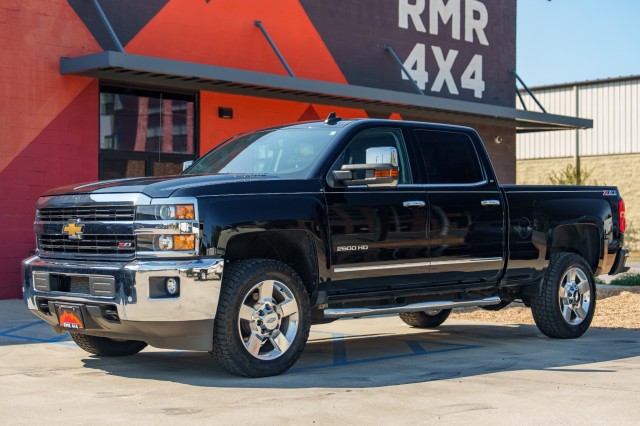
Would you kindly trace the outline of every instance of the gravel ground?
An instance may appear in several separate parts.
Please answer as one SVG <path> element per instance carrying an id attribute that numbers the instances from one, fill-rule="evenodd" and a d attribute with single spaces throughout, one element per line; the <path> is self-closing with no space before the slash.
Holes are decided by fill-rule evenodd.
<path id="1" fill-rule="evenodd" d="M 591 327 L 610 329 L 623 329 L 640 331 L 640 287 L 608 287 L 600 285 L 597 288 L 597 295 L 596 312 Z M 456 310 L 451 314 L 451 318 L 515 324 L 534 324 L 533 318 L 530 309 L 519 303 L 512 303 L 508 307 L 496 312 L 477 308 L 460 310 Z"/>

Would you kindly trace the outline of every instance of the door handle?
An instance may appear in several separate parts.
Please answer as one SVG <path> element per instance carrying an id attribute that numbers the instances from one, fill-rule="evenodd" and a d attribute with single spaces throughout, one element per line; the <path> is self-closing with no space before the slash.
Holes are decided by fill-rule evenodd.
<path id="1" fill-rule="evenodd" d="M 405 201 L 403 202 L 403 206 L 407 208 L 416 208 L 423 207 L 427 204 L 423 201 L 417 200 L 413 200 L 409 201 Z"/>
<path id="2" fill-rule="evenodd" d="M 481 203 L 482 206 L 500 206 L 501 204 L 502 203 L 498 200 L 485 200 L 481 201 Z"/>

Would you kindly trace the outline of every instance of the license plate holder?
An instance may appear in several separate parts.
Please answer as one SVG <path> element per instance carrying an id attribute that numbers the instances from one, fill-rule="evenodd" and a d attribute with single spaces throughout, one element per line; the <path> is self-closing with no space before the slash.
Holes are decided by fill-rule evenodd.
<path id="1" fill-rule="evenodd" d="M 82 330 L 85 328 L 84 323 L 81 307 L 77 305 L 57 305 L 56 309 L 58 317 L 59 326 L 64 329 L 73 331 L 78 330 Z"/>

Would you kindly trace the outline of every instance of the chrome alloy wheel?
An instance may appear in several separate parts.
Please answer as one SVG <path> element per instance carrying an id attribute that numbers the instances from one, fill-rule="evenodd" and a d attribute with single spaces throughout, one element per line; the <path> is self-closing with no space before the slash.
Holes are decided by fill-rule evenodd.
<path id="1" fill-rule="evenodd" d="M 570 268 L 565 274 L 558 289 L 559 305 L 564 321 L 571 325 L 578 325 L 582 323 L 587 316 L 590 309 L 591 299 L 591 290 L 589 281 L 585 273 L 579 268 Z"/>
<path id="2" fill-rule="evenodd" d="M 239 335 L 246 350 L 253 356 L 261 360 L 271 360 L 279 357 L 287 351 L 295 339 L 299 324 L 299 311 L 298 302 L 288 287 L 281 282 L 273 280 L 265 280 L 255 285 L 244 297 L 240 308 L 238 321 Z"/>

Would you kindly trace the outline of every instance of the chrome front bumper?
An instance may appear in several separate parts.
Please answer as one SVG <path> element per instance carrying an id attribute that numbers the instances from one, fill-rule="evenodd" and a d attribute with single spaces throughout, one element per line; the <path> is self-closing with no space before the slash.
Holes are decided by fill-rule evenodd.
<path id="1" fill-rule="evenodd" d="M 222 259 L 205 258 L 186 260 L 135 260 L 127 263 L 121 262 L 77 261 L 53 259 L 44 259 L 34 256 L 23 261 L 23 289 L 24 299 L 28 307 L 34 314 L 48 322 L 58 331 L 64 332 L 59 326 L 55 306 L 60 303 L 80 306 L 86 319 L 84 333 L 105 337 L 145 341 L 153 346 L 167 348 L 207 350 L 211 348 L 213 324 L 217 309 L 224 263 Z M 49 285 L 48 277 L 77 277 L 88 279 L 92 284 L 83 292 L 60 291 Z M 159 284 L 167 277 L 179 277 L 179 296 L 171 297 L 158 291 Z M 113 284 L 111 289 L 92 285 L 97 280 Z M 35 277 L 39 282 L 34 286 Z"/>

